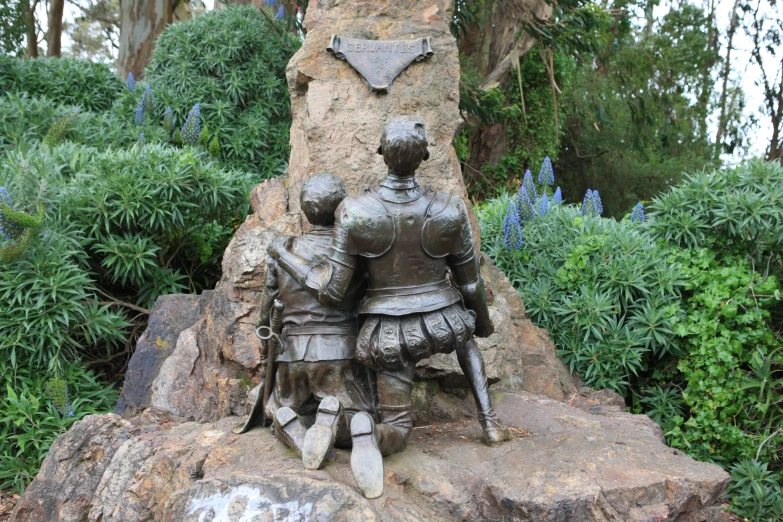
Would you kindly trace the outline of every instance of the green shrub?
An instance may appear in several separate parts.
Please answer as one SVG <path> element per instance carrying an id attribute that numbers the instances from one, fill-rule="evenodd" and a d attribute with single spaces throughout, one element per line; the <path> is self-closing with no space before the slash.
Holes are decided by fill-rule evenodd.
<path id="1" fill-rule="evenodd" d="M 31 96 L 45 96 L 57 104 L 68 105 L 78 105 L 89 111 L 98 111 L 110 109 L 124 86 L 107 65 L 88 61 L 65 58 L 41 58 L 33 60 L 18 59 L 0 55 L 0 90 L 5 90 L 11 93 L 27 93 Z"/>
<path id="2" fill-rule="evenodd" d="M 6 186 L 20 210 L 45 207 L 49 224 L 67 220 L 70 227 L 65 235 L 82 249 L 82 264 L 90 269 L 100 287 L 121 301 L 129 300 L 141 306 L 150 306 L 159 295 L 186 290 L 198 291 L 208 287 L 219 277 L 221 256 L 234 231 L 247 212 L 246 195 L 251 185 L 248 174 L 219 168 L 205 151 L 188 148 L 180 150 L 165 145 L 147 144 L 129 151 L 110 149 L 104 152 L 71 144 L 55 147 L 36 147 L 26 152 L 11 153 L 0 165 L 0 186 Z M 5 275 L 12 278 L 13 266 Z"/>
<path id="3" fill-rule="evenodd" d="M 583 215 L 575 205 L 553 205 L 547 214 L 522 222 L 522 249 L 506 247 L 503 224 L 512 197 L 504 195 L 487 203 L 478 210 L 483 249 L 506 274 L 522 296 L 528 315 L 535 324 L 549 330 L 564 362 L 588 384 L 598 388 L 610 388 L 627 396 L 634 377 L 646 369 L 655 358 L 677 350 L 673 328 L 680 317 L 679 289 L 682 283 L 675 265 L 668 260 L 668 251 L 634 223 Z"/>
<path id="4" fill-rule="evenodd" d="M 653 201 L 650 214 L 654 218 L 646 225 L 654 234 L 684 248 L 673 251 L 672 261 L 677 263 L 686 282 L 683 294 L 684 319 L 674 330 L 680 338 L 681 356 L 651 377 L 659 386 L 680 388 L 684 410 L 664 424 L 670 443 L 687 451 L 696 458 L 714 461 L 726 467 L 735 463 L 734 472 L 751 471 L 751 464 L 763 467 L 783 483 L 783 429 L 783 343 L 781 339 L 781 253 L 783 249 L 783 168 L 777 163 L 765 163 L 756 159 L 727 171 L 702 172 L 689 176 L 680 184 Z M 754 486 L 751 496 L 734 489 L 736 508 L 740 514 L 754 513 L 759 520 L 776 520 L 759 486 Z"/>
<path id="5" fill-rule="evenodd" d="M 74 423 L 87 415 L 112 411 L 117 397 L 116 389 L 99 381 L 93 373 L 83 368 L 80 364 L 70 363 L 64 366 L 56 373 L 39 372 L 27 367 L 12 367 L 4 358 L 0 358 L 0 429 L 0 488 L 21 492 L 34 477 L 55 438 L 69 429 Z"/>
<path id="6" fill-rule="evenodd" d="M 766 163 L 760 160 L 753 160 L 729 170 L 702 171 L 688 176 L 681 183 L 652 201 L 649 227 L 657 235 L 678 246 L 696 249 L 712 240 L 720 240 L 720 248 L 757 256 L 773 253 L 778 258 L 783 250 L 783 166 L 776 162 Z"/>
<path id="7" fill-rule="evenodd" d="M 218 168 L 206 151 L 194 149 L 177 150 L 167 146 L 147 144 L 138 151 L 112 151 L 98 156 L 81 172 L 76 175 L 64 206 L 69 209 L 88 240 L 88 249 L 99 267 L 100 279 L 120 293 L 127 295 L 143 306 L 150 306 L 159 295 L 185 290 L 198 291 L 210 286 L 220 275 L 222 255 L 236 227 L 243 221 L 248 209 L 246 195 L 252 184 L 247 174 Z"/>
<path id="8" fill-rule="evenodd" d="M 781 288 L 774 269 L 780 268 L 783 167 L 754 160 L 731 171 L 695 174 L 654 201 L 646 223 L 640 205 L 623 222 L 601 218 L 601 201 L 590 194 L 581 207 L 554 205 L 547 214 L 526 203 L 523 196 L 536 190 L 527 175 L 516 198 L 506 195 L 485 204 L 478 211 L 484 249 L 519 290 L 532 321 L 550 331 L 558 350 L 573 371 L 594 387 L 609 387 L 624 393 L 636 412 L 645 412 L 663 427 L 668 442 L 697 458 L 730 467 L 738 482 L 731 491 L 737 513 L 760 520 L 779 520 L 783 451 L 783 347 L 781 340 Z"/>
<path id="9" fill-rule="evenodd" d="M 760 463 L 754 460 L 742 460 L 731 467 L 731 482 L 728 493 L 732 500 L 731 508 L 732 512 L 755 522 L 778 522 L 783 519 L 783 489 L 776 479 L 774 473 L 769 470 L 766 463 Z"/>
<path id="10" fill-rule="evenodd" d="M 726 465 L 739 459 L 754 457 L 761 441 L 783 423 L 783 409 L 779 404 L 783 397 L 783 351 L 774 331 L 769 327 L 770 312 L 764 308 L 775 302 L 772 296 L 780 288 L 774 277 L 765 278 L 753 270 L 749 261 L 740 257 L 717 258 L 713 249 L 684 249 L 674 254 L 686 280 L 684 309 L 687 314 L 675 330 L 681 338 L 682 354 L 676 366 L 676 372 L 662 373 L 660 381 L 669 380 L 681 389 L 687 415 L 674 417 L 674 425 L 667 434 L 671 444 L 684 449 L 700 460 L 712 460 Z M 761 452 L 765 460 L 772 458 L 775 452 L 774 444 Z"/>
<path id="11" fill-rule="evenodd" d="M 168 140 L 167 132 L 157 123 L 138 127 L 109 111 L 95 112 L 80 110 L 77 106 L 57 104 L 45 97 L 32 97 L 25 93 L 8 95 L 0 97 L 0 153 L 9 152 L 15 149 L 27 149 L 44 138 L 56 122 L 77 111 L 76 116 L 56 142 L 69 141 L 90 146 L 102 150 L 112 147 L 130 147 L 136 142 L 140 133 L 144 133 L 148 143 Z"/>
<path id="12" fill-rule="evenodd" d="M 125 341 L 127 322 L 123 314 L 98 304 L 94 279 L 86 265 L 85 240 L 72 225 L 66 225 L 58 218 L 49 218 L 40 238 L 28 245 L 23 255 L 15 261 L 4 264 L 0 273 L 0 297 L 5 305 L 0 310 L 0 361 L 15 367 L 59 369 L 65 361 L 74 360 L 87 349 L 106 351 Z"/>
<path id="13" fill-rule="evenodd" d="M 282 23 L 274 21 L 250 6 L 228 8 L 211 12 L 192 20 L 168 26 L 158 39 L 145 79 L 154 92 L 155 108 L 148 117 L 160 125 L 167 107 L 173 110 L 175 133 L 183 124 L 188 113 L 195 104 L 200 104 L 202 121 L 209 129 L 210 138 L 203 141 L 206 145 L 214 135 L 219 139 L 219 157 L 226 162 L 257 174 L 262 179 L 282 175 L 287 163 L 289 151 L 290 106 L 285 77 L 286 64 L 299 44 L 297 39 L 287 33 Z M 121 104 L 124 116 L 131 119 L 141 100 L 141 83 L 134 92 L 125 91 Z"/>

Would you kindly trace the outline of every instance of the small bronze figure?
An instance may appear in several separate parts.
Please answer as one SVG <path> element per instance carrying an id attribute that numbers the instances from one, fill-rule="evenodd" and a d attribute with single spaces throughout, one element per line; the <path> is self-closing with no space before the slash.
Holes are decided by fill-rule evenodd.
<path id="1" fill-rule="evenodd" d="M 266 354 L 270 342 L 262 343 L 262 357 L 270 364 L 274 361 L 277 365 L 272 395 L 266 407 L 266 415 L 273 420 L 276 435 L 301 456 L 307 469 L 320 469 L 334 447 L 350 447 L 351 441 L 348 425 L 356 412 L 372 410 L 365 369 L 354 360 L 357 331 L 355 309 L 364 289 L 363 275 L 359 272 L 346 283 L 345 298 L 336 306 L 324 306 L 269 257 L 266 281 L 257 324 L 268 324 L 276 298 L 282 302 L 282 345 L 279 354 Z M 286 246 L 304 262 L 319 263 L 330 251 L 335 210 L 347 195 L 342 179 L 328 174 L 312 176 L 305 184 L 301 193 L 301 207 L 313 228 L 301 237 L 284 239 Z M 256 418 L 252 415 L 241 432 L 249 431 Z"/>
<path id="2" fill-rule="evenodd" d="M 488 337 L 493 331 L 466 206 L 459 197 L 421 187 L 414 174 L 421 162 L 429 158 L 428 143 L 423 122 L 416 118 L 405 117 L 393 120 L 384 130 L 379 151 L 390 171 L 377 188 L 368 188 L 356 197 L 347 197 L 337 210 L 329 258 L 312 262 L 275 242 L 268 251 L 285 270 L 324 304 L 334 307 L 343 306 L 357 272 L 366 271 L 369 286 L 358 310 L 362 320 L 355 357 L 376 371 L 380 421 L 378 425 L 368 413 L 357 413 L 350 424 L 353 440 L 352 469 L 358 484 L 368 498 L 380 496 L 383 490 L 382 456 L 405 449 L 412 428 L 411 397 L 416 362 L 437 353 L 457 352 L 459 363 L 471 386 L 487 443 L 494 444 L 510 439 L 508 430 L 501 424 L 491 404 L 483 358 L 472 336 Z"/>

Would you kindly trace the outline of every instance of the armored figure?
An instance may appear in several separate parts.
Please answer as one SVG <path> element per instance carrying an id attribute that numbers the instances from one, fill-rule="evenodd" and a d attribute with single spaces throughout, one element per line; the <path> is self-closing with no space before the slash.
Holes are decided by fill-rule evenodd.
<path id="1" fill-rule="evenodd" d="M 358 484 L 369 498 L 380 496 L 383 490 L 383 456 L 405 449 L 412 428 L 411 397 L 416 362 L 437 353 L 450 353 L 456 350 L 460 365 L 470 383 L 487 443 L 496 444 L 509 439 L 508 430 L 500 423 L 490 401 L 486 374 L 482 358 L 473 336 L 487 337 L 493 332 L 467 210 L 461 198 L 420 186 L 415 176 L 415 169 L 430 156 L 423 122 L 416 118 L 398 118 L 384 129 L 379 150 L 390 172 L 377 188 L 368 188 L 358 196 L 346 198 L 337 210 L 329 258 L 315 263 L 304 259 L 286 246 L 286 240 L 273 242 L 268 251 L 282 267 L 324 304 L 334 307 L 343 307 L 357 272 L 366 271 L 369 286 L 358 310 L 362 323 L 359 333 L 355 357 L 375 371 L 380 424 L 366 413 L 357 413 L 350 422 L 353 440 L 352 468 Z"/>
<path id="2" fill-rule="evenodd" d="M 344 298 L 339 303 L 322 304 L 269 257 L 267 261 L 267 275 L 257 324 L 269 324 L 273 303 L 277 298 L 284 305 L 282 316 L 282 349 L 279 354 L 266 354 L 269 343 L 262 343 L 262 357 L 269 365 L 275 357 L 276 369 L 273 391 L 266 407 L 266 416 L 272 419 L 277 437 L 300 455 L 306 468 L 319 469 L 335 446 L 350 447 L 351 441 L 348 425 L 355 412 L 372 410 L 365 368 L 354 359 L 357 332 L 356 309 L 364 290 L 362 273 L 357 273 L 346 281 Z M 317 174 L 306 182 L 301 193 L 301 206 L 312 227 L 308 234 L 289 240 L 291 252 L 308 263 L 316 263 L 330 253 L 335 210 L 347 195 L 341 178 L 328 174 Z M 252 414 L 242 431 L 248 431 L 258 418 Z"/>

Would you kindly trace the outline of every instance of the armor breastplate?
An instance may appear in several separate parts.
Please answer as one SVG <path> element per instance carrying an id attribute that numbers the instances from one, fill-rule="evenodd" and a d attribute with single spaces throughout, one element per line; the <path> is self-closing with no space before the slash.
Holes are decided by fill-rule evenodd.
<path id="1" fill-rule="evenodd" d="M 383 254 L 375 257 L 365 257 L 364 264 L 369 279 L 366 297 L 361 303 L 359 312 L 365 314 L 405 315 L 436 310 L 458 301 L 461 295 L 450 285 L 447 275 L 446 248 L 425 248 L 425 238 L 434 235 L 431 230 L 425 235 L 425 230 L 433 227 L 426 226 L 432 217 L 431 207 L 441 199 L 441 194 L 430 189 L 425 191 L 418 198 L 403 202 L 394 202 L 382 199 L 377 193 L 369 192 L 366 197 L 375 199 L 386 211 L 393 225 L 393 236 Z M 446 232 L 450 245 L 456 242 L 455 230 Z M 444 194 L 446 198 L 452 197 Z"/>

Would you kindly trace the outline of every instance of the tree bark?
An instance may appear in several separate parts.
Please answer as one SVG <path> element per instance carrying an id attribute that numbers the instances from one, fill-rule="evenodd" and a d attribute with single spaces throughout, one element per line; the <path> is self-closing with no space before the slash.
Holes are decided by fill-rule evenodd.
<path id="1" fill-rule="evenodd" d="M 38 46 L 35 15 L 35 10 L 38 3 L 38 0 L 33 1 L 32 3 L 28 0 L 27 3 L 26 13 L 27 31 L 26 42 L 27 40 L 27 57 L 31 59 L 38 57 Z"/>
<path id="2" fill-rule="evenodd" d="M 47 45 L 47 57 L 61 57 L 61 47 L 63 23 L 64 0 L 49 0 L 48 27 L 46 35 Z"/>
<path id="3" fill-rule="evenodd" d="M 117 64 L 117 71 L 121 78 L 125 78 L 130 71 L 137 78 L 142 78 L 144 69 L 151 57 L 157 38 L 166 26 L 171 23 L 175 4 L 174 0 L 121 0 L 120 11 L 120 45 Z"/>
<path id="4" fill-rule="evenodd" d="M 739 0 L 735 0 L 732 12 L 730 24 L 727 35 L 727 48 L 724 66 L 722 73 L 722 85 L 720 99 L 720 111 L 715 143 L 716 145 L 716 155 L 720 154 L 728 120 L 727 109 L 728 87 L 728 81 L 731 70 L 731 54 L 733 46 L 733 40 L 738 24 L 737 10 L 739 6 Z"/>
<path id="5" fill-rule="evenodd" d="M 769 18 L 764 14 L 760 14 L 761 0 L 759 0 L 752 14 L 752 24 L 745 28 L 753 42 L 751 54 L 761 73 L 761 83 L 764 89 L 764 101 L 772 127 L 772 134 L 767 151 L 766 160 L 771 161 L 783 161 L 783 98 L 783 61 L 778 62 L 778 57 L 772 54 L 772 64 L 764 62 L 764 51 L 771 41 L 779 40 L 779 35 L 783 33 L 783 18 Z M 765 25 L 768 23 L 773 24 L 772 28 Z M 770 6 L 774 8 L 774 3 Z"/>
<path id="6" fill-rule="evenodd" d="M 473 70 L 480 79 L 480 89 L 487 90 L 496 87 L 505 89 L 512 78 L 512 51 L 516 53 L 520 60 L 532 49 L 537 41 L 524 30 L 522 25 L 534 16 L 541 19 L 550 19 L 552 14 L 552 7 L 543 0 L 495 0 L 487 8 L 487 14 L 482 24 L 474 24 L 467 28 L 464 36 L 459 40 L 460 55 L 472 57 Z M 507 125 L 503 123 L 494 123 L 488 126 L 477 128 L 468 141 L 469 157 L 467 163 L 463 165 L 465 178 L 467 183 L 480 176 L 482 166 L 499 160 L 507 150 Z"/>

